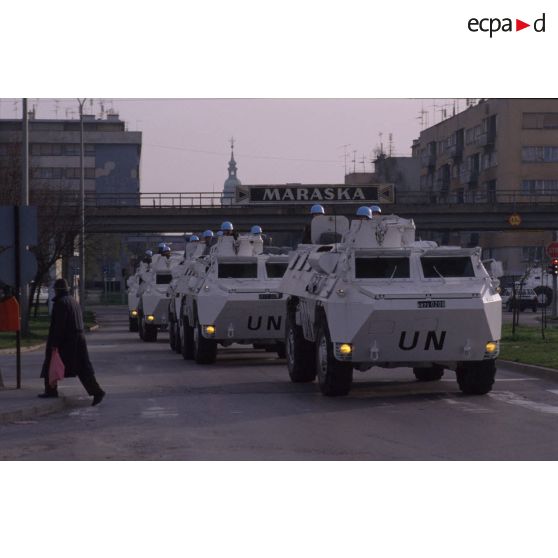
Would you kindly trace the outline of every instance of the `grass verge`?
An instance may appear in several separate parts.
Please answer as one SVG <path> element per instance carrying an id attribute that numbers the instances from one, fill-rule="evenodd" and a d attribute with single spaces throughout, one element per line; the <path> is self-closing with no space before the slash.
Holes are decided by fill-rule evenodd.
<path id="1" fill-rule="evenodd" d="M 545 330 L 545 339 L 542 339 L 540 327 L 520 326 L 516 327 L 515 335 L 512 335 L 512 328 L 511 324 L 503 324 L 502 331 L 501 349 L 499 358 L 506 360 L 552 368 L 558 368 L 558 328 L 550 326 Z"/>
<path id="2" fill-rule="evenodd" d="M 21 347 L 27 347 L 39 344 L 45 342 L 48 336 L 50 318 L 48 314 L 41 314 L 36 318 L 30 319 L 30 336 L 22 337 L 21 342 Z M 11 332 L 0 333 L 0 349 L 11 349 L 16 347 L 16 334 Z M 85 325 L 86 329 L 96 324 L 96 320 L 94 312 L 90 311 L 85 311 Z"/>

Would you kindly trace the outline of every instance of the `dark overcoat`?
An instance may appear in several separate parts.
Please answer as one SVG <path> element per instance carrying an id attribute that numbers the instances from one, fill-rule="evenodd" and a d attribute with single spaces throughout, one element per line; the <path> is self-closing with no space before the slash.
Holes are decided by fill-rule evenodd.
<path id="1" fill-rule="evenodd" d="M 41 377 L 48 377 L 48 369 L 53 347 L 57 347 L 65 367 L 65 377 L 74 377 L 82 373 L 90 372 L 91 365 L 88 354 L 84 331 L 83 319 L 81 309 L 76 300 L 65 291 L 58 293 L 54 300 L 44 362 L 41 373 Z"/>

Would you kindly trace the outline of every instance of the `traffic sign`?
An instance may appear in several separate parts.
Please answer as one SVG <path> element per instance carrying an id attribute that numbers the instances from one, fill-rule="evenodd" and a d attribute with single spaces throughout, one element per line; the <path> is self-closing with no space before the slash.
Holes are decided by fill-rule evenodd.
<path id="1" fill-rule="evenodd" d="M 551 258 L 558 258 L 558 242 L 550 242 L 546 247 L 546 254 Z"/>
<path id="2" fill-rule="evenodd" d="M 521 224 L 522 220 L 521 216 L 517 213 L 514 213 L 510 215 L 508 219 L 508 223 L 512 226 L 518 226 Z"/>

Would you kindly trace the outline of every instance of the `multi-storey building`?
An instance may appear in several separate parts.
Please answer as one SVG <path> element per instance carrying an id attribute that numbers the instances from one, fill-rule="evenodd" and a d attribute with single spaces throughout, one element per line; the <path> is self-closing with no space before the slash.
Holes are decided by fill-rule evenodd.
<path id="1" fill-rule="evenodd" d="M 93 115 L 84 115 L 84 184 L 89 203 L 117 202 L 127 205 L 139 204 L 141 142 L 142 133 L 127 131 L 125 124 L 116 114 L 112 114 L 103 119 L 98 119 Z M 56 187 L 74 191 L 80 191 L 80 121 L 75 119 L 36 119 L 30 112 L 29 129 L 29 152 L 30 188 L 41 188 Z M 1 119 L 0 124 L 0 180 L 20 160 L 21 136 L 21 119 Z M 127 194 L 116 198 L 110 198 L 115 194 Z"/>
<path id="2" fill-rule="evenodd" d="M 413 155 L 421 163 L 420 180 L 421 191 L 429 196 L 433 202 L 473 203 L 477 201 L 487 203 L 522 201 L 535 203 L 551 194 L 558 195 L 558 99 L 490 99 L 485 100 L 423 131 L 413 145 Z M 552 232 L 520 231 L 493 233 L 476 233 L 472 231 L 468 240 L 460 237 L 461 243 L 479 243 L 488 255 L 502 260 L 509 274 L 520 274 L 527 264 L 543 258 L 543 248 L 552 238 Z"/>

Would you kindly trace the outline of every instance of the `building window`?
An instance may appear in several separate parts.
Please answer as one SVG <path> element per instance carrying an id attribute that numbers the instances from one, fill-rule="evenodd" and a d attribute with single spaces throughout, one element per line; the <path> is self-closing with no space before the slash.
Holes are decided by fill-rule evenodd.
<path id="1" fill-rule="evenodd" d="M 522 249 L 522 262 L 532 263 L 539 262 L 543 261 L 543 246 L 523 246 Z"/>
<path id="2" fill-rule="evenodd" d="M 63 176 L 63 168 L 53 168 L 43 167 L 41 168 L 36 168 L 32 170 L 32 174 L 33 178 L 38 179 L 61 179 Z"/>
<path id="3" fill-rule="evenodd" d="M 80 179 L 80 167 L 76 168 L 65 168 L 65 175 L 67 179 Z M 85 172 L 85 179 L 95 179 L 95 168 L 92 167 L 84 168 Z"/>
<path id="4" fill-rule="evenodd" d="M 62 144 L 46 143 L 44 144 L 31 144 L 30 149 L 31 155 L 40 156 L 57 156 L 62 155 Z"/>
<path id="5" fill-rule="evenodd" d="M 558 180 L 523 180 L 521 189 L 522 193 L 527 195 L 548 194 L 558 194 Z"/>
<path id="6" fill-rule="evenodd" d="M 522 149 L 522 162 L 558 162 L 558 147 L 552 146 L 524 146 Z"/>
<path id="7" fill-rule="evenodd" d="M 558 113 L 523 113 L 523 120 L 522 124 L 524 129 L 554 129 L 558 128 Z"/>
<path id="8" fill-rule="evenodd" d="M 80 156 L 80 144 L 79 143 L 75 144 L 64 144 L 64 154 L 68 156 Z M 95 155 L 95 144 L 84 144 L 84 155 L 89 156 Z"/>

